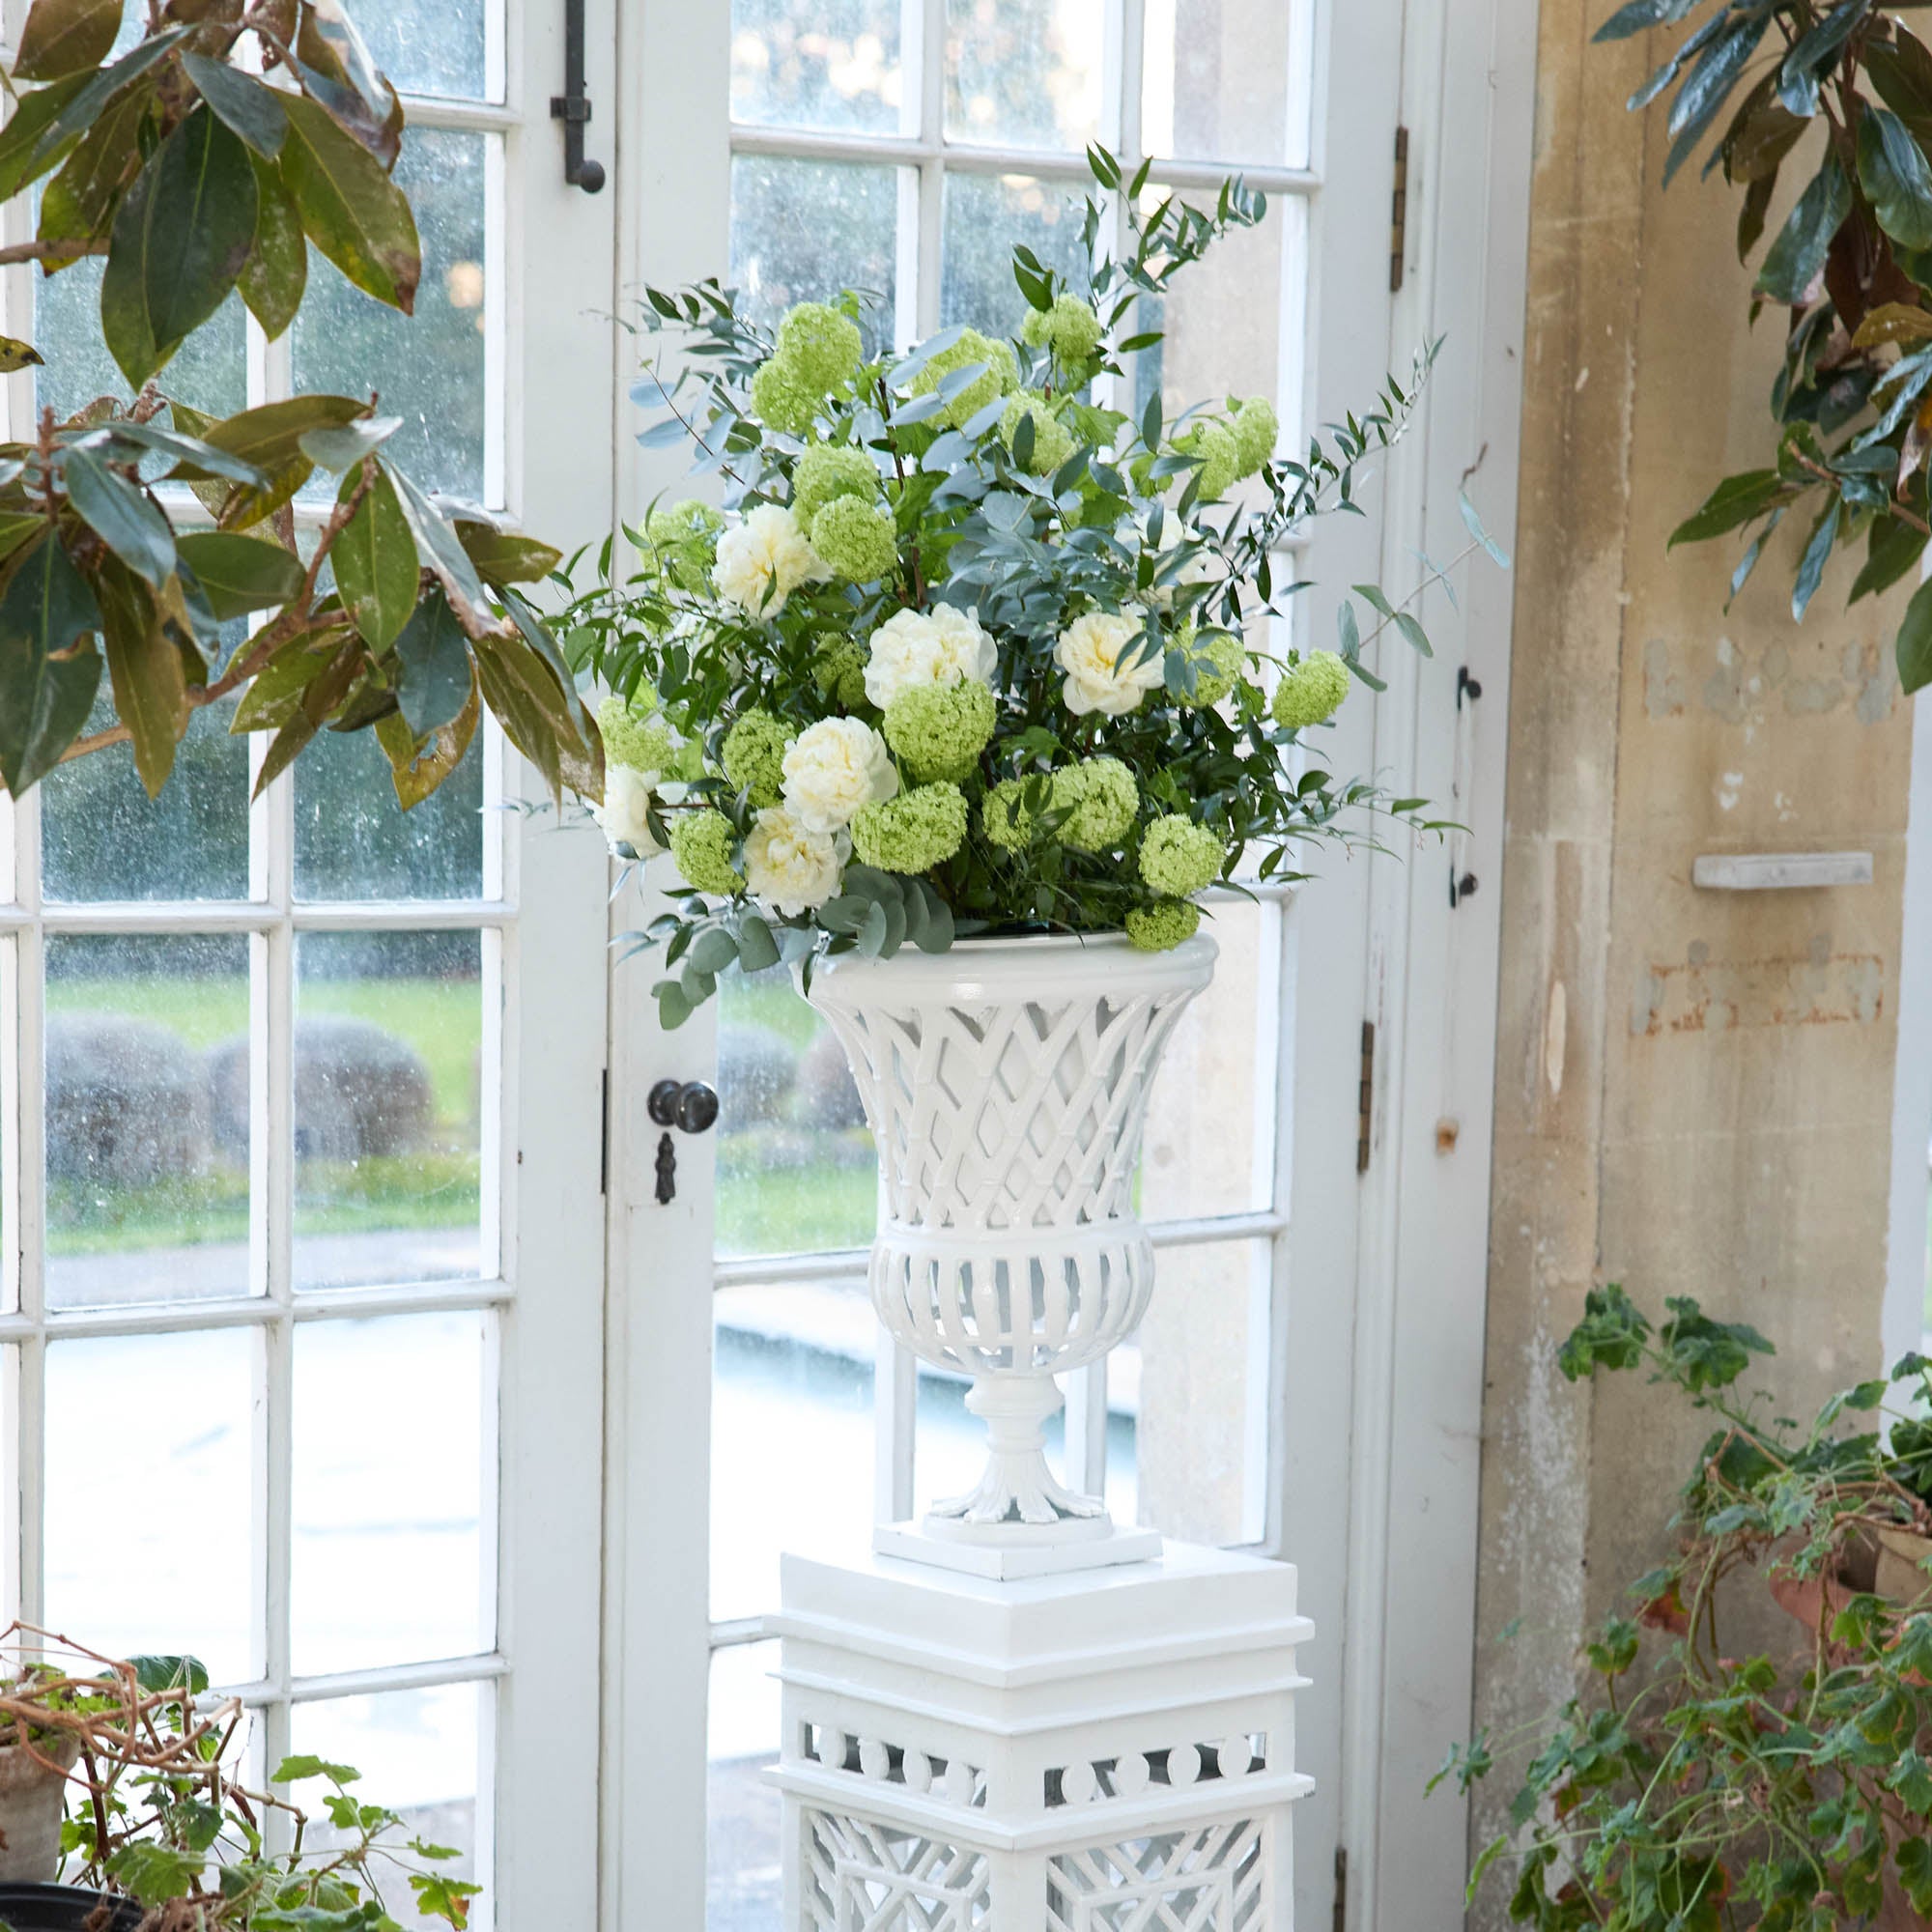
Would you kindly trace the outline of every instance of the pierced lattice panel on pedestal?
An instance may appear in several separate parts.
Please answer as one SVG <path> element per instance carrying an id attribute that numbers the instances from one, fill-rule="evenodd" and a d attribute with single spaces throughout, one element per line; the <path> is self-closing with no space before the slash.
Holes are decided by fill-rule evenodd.
<path id="1" fill-rule="evenodd" d="M 990 1872 L 985 1855 L 903 1828 L 818 1810 L 806 1810 L 801 1821 L 805 1834 L 803 1925 L 812 1932 L 992 1932 Z"/>
<path id="2" fill-rule="evenodd" d="M 1048 1865 L 1045 1932 L 1256 1932 L 1264 1925 L 1268 1864 L 1261 1827 L 1251 1820 L 1103 1844 L 1055 1856 Z"/>

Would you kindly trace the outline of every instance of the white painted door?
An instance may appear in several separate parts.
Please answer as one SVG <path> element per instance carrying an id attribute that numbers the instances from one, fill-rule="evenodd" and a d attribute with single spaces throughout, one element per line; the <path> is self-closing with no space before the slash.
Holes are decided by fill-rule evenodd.
<path id="1" fill-rule="evenodd" d="M 381 753 L 366 734 L 328 741 L 249 805 L 252 740 L 203 713 L 161 802 L 150 805 L 122 751 L 65 767 L 0 822 L 0 1606 L 113 1651 L 193 1651 L 252 1708 L 256 1776 L 293 1748 L 356 1764 L 370 1795 L 403 1809 L 486 1885 L 472 1922 L 506 1932 L 594 1922 L 602 1339 L 598 1087 L 604 1054 L 603 852 L 595 834 L 500 809 L 527 783 L 493 728 L 434 801 L 400 816 Z M 407 96 L 410 124 L 397 172 L 413 198 L 427 261 L 414 320 L 376 308 L 317 259 L 301 320 L 270 345 L 234 304 L 167 373 L 185 399 L 221 412 L 300 388 L 379 391 L 405 423 L 392 445 L 425 483 L 490 502 L 546 534 L 608 528 L 613 203 L 565 186 L 548 98 L 562 85 L 561 0 L 388 0 L 356 10 L 379 61 Z M 6 271 L 7 327 L 50 345 L 40 394 L 67 407 L 119 384 L 110 365 L 71 355 L 97 295 L 84 265 L 41 287 L 30 269 Z M 14 423 L 37 402 L 31 374 L 8 384 Z"/>
<path id="2" fill-rule="evenodd" d="M 1077 247 L 1086 141 L 1156 156 L 1155 182 L 1198 190 L 1237 167 L 1271 196 L 1266 227 L 1228 245 L 1169 305 L 1161 365 L 1138 376 L 1189 399 L 1229 390 L 1276 397 L 1292 441 L 1403 369 L 1445 302 L 1392 294 L 1391 192 L 1406 64 L 1418 88 L 1458 66 L 1406 52 L 1401 0 L 739 0 L 703 9 L 642 4 L 621 21 L 626 135 L 619 172 L 627 285 L 723 274 L 767 310 L 854 285 L 885 291 L 900 342 L 954 321 L 1011 327 L 1010 241 L 1065 267 Z M 958 1389 L 879 1348 L 861 1281 L 875 1212 L 870 1151 L 834 1045 L 783 982 L 736 983 L 677 1035 L 655 1029 L 646 962 L 613 973 L 610 1629 L 606 1793 L 608 1925 L 750 1928 L 777 1923 L 777 1804 L 757 1776 L 777 1748 L 777 1698 L 760 1619 L 776 1605 L 779 1550 L 859 1551 L 878 1516 L 898 1516 L 976 1463 Z M 1411 928 L 1450 959 L 1466 942 L 1412 909 L 1446 895 L 1448 853 L 1432 845 L 1403 866 L 1329 855 L 1312 886 L 1216 908 L 1222 971 L 1178 1039 L 1153 1106 L 1141 1195 L 1161 1253 L 1155 1305 L 1140 1337 L 1072 1389 L 1063 1454 L 1072 1480 L 1105 1486 L 1117 1511 L 1184 1538 L 1256 1546 L 1297 1561 L 1318 1630 L 1298 1740 L 1320 1787 L 1296 1818 L 1301 1922 L 1328 1925 L 1345 1831 L 1368 1831 L 1391 1756 L 1440 1755 L 1439 1708 L 1415 1715 L 1380 1674 L 1390 1550 L 1413 1530 L 1415 1496 L 1389 1480 L 1398 1376 L 1416 1372 L 1394 1319 L 1405 1128 L 1360 1120 L 1365 1018 L 1399 1046 L 1372 1076 L 1378 1100 L 1464 1114 L 1472 1155 L 1458 1172 L 1485 1187 L 1488 1065 L 1472 1054 L 1419 1104 L 1404 1097 L 1438 1067 L 1445 999 L 1404 1062 Z M 1390 699 L 1350 704 L 1339 760 L 1405 791 L 1417 769 L 1483 821 L 1459 862 L 1477 870 L 1501 785 L 1472 801 L 1452 646 L 1431 667 L 1386 655 Z M 1366 518 L 1325 527 L 1296 570 L 1328 584 L 1414 582 L 1413 543 L 1446 553 L 1456 471 L 1424 433 L 1416 462 L 1370 493 Z M 715 1134 L 679 1140 L 676 1201 L 656 1203 L 646 1092 L 662 1078 L 716 1080 L 724 1104 Z M 1470 1559 L 1444 1583 L 1448 1662 L 1473 1602 L 1474 1493 L 1440 1498 L 1438 1540 L 1465 1536 Z M 680 473 L 663 452 L 630 452 L 618 487 L 631 512 Z M 1429 1879 L 1446 1923 L 1462 1879 L 1447 1807 Z M 1481 1284 L 1481 1212 L 1437 1258 Z M 1331 594 L 1303 601 L 1310 642 L 1329 640 Z M 1378 1441 L 1363 1492 L 1355 1442 L 1359 1410 Z M 1430 146 L 1410 154 L 1431 197 L 1439 192 Z M 1483 999 L 1481 947 L 1456 995 Z M 1461 929 L 1493 941 L 1490 898 Z"/>

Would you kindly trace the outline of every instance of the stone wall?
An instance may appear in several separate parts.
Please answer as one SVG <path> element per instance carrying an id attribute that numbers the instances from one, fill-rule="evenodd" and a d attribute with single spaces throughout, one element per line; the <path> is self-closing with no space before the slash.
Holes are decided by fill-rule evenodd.
<path id="1" fill-rule="evenodd" d="M 1555 1374 L 1554 1355 L 1592 1284 L 1620 1280 L 1646 1308 L 1684 1293 L 1774 1337 L 1781 1392 L 1803 1407 L 1880 1359 L 1911 719 L 1889 663 L 1890 607 L 1843 609 L 1850 572 L 1833 574 L 1801 626 L 1790 621 L 1791 549 L 1776 550 L 1729 613 L 1723 609 L 1734 546 L 1665 552 L 1668 531 L 1725 471 L 1764 464 L 1773 442 L 1766 395 L 1780 343 L 1775 317 L 1750 335 L 1729 191 L 1688 168 L 1666 195 L 1661 188 L 1664 107 L 1634 118 L 1622 106 L 1663 44 L 1590 45 L 1604 0 L 1542 0 L 1513 668 L 1485 1430 L 1477 1719 L 1500 1732 L 1538 1716 L 1571 1689 L 1577 1635 L 1663 1548 L 1662 1523 L 1700 1431 L 1634 1380 L 1574 1390 Z M 1873 851 L 1877 883 L 1863 889 L 1721 895 L 1690 886 L 1698 853 L 1841 849 Z M 1509 1792 L 1500 1776 L 1476 1808 L 1475 1843 L 1496 1831 Z M 1474 1922 L 1503 1922 L 1493 1886 Z"/>

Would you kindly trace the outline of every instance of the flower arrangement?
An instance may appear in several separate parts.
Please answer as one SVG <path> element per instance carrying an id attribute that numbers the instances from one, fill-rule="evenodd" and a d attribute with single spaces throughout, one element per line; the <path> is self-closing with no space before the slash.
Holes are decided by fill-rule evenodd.
<path id="1" fill-rule="evenodd" d="M 1170 949 L 1195 932 L 1208 888 L 1282 872 L 1304 838 L 1344 836 L 1350 813 L 1419 809 L 1324 770 L 1311 735 L 1330 721 L 1355 679 L 1379 687 L 1361 655 L 1383 628 L 1428 649 L 1414 606 L 1443 565 L 1399 607 L 1372 585 L 1356 586 L 1375 627 L 1343 601 L 1335 651 L 1271 647 L 1268 624 L 1305 585 L 1277 579 L 1280 547 L 1319 514 L 1353 510 L 1358 467 L 1401 435 L 1431 360 L 1296 455 L 1280 455 L 1277 412 L 1264 397 L 1228 398 L 1167 422 L 1157 393 L 1133 414 L 1113 405 L 1159 330 L 1131 331 L 1143 297 L 1157 297 L 1221 235 L 1263 219 L 1264 197 L 1230 180 L 1210 210 L 1143 201 L 1147 169 L 1132 182 L 1097 148 L 1085 227 L 1092 280 L 1077 291 L 1018 246 L 1013 270 L 1025 305 L 1010 340 L 950 327 L 899 357 L 867 355 L 859 296 L 794 306 L 768 334 L 716 282 L 648 295 L 647 333 L 683 335 L 684 373 L 647 375 L 633 394 L 668 412 L 642 440 L 694 443 L 696 472 L 722 478 L 726 513 L 694 499 L 653 509 L 641 530 L 626 530 L 638 567 L 616 582 L 605 548 L 599 582 L 564 615 L 572 660 L 611 686 L 599 715 L 609 770 L 598 820 L 627 862 L 668 852 L 690 895 L 635 942 L 663 946 L 675 974 L 655 988 L 666 1024 L 678 1024 L 734 962 L 747 971 L 854 950 L 875 957 L 991 931 L 1122 932 L 1140 948 Z M 1113 194 L 1123 205 L 1132 247 L 1109 256 Z M 1471 543 L 1506 561 L 1465 502 Z"/>

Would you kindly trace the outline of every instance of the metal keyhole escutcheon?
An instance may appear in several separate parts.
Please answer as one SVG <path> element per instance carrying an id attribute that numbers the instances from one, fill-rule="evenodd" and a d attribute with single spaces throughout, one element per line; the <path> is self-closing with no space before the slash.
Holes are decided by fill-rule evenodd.
<path id="1" fill-rule="evenodd" d="M 668 1204 L 675 1196 L 676 1153 L 670 1128 L 693 1134 L 704 1133 L 715 1124 L 721 1108 L 718 1094 L 708 1083 L 696 1080 L 682 1082 L 667 1078 L 654 1084 L 647 1096 L 647 1111 L 652 1122 L 666 1129 L 659 1141 L 655 1161 L 656 1182 L 655 1197 L 660 1205 Z"/>

